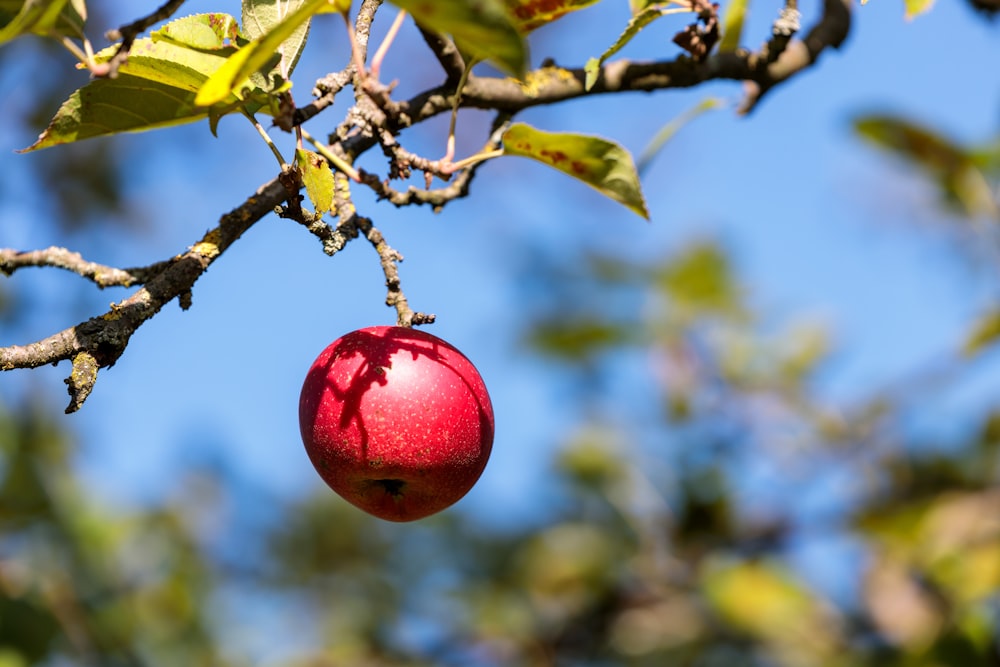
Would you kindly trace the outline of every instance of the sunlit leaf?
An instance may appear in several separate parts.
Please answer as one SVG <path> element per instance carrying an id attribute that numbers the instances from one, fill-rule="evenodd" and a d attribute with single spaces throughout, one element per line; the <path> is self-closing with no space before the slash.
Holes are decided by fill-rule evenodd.
<path id="1" fill-rule="evenodd" d="M 265 27 L 260 6 L 255 4 L 251 12 L 253 20 L 245 21 L 245 30 L 250 34 L 263 27 L 266 31 L 241 48 L 203 84 L 194 101 L 200 106 L 210 106 L 223 101 L 231 95 L 240 95 L 240 90 L 248 85 L 251 75 L 277 68 L 281 79 L 287 80 L 304 46 L 310 18 L 329 6 L 340 7 L 331 0 L 305 0 L 301 2 L 279 2 L 273 4 L 280 11 L 278 22 Z M 280 82 L 269 82 L 263 84 L 266 90 L 279 87 Z M 254 25 L 253 31 L 248 29 L 248 25 Z M 258 80 L 258 88 L 263 83 Z"/>
<path id="2" fill-rule="evenodd" d="M 120 74 L 116 79 L 98 79 L 72 94 L 63 104 L 39 139 L 24 151 L 31 151 L 90 138 L 120 133 L 141 131 L 201 120 L 207 116 L 207 109 L 193 105 L 194 93 L 181 88 L 126 74 Z"/>
<path id="3" fill-rule="evenodd" d="M 208 13 L 189 16 L 175 20 L 150 33 L 150 37 L 153 42 L 166 41 L 176 45 L 194 49 L 215 51 L 230 46 L 235 46 L 239 33 L 239 28 L 234 17 L 224 13 Z"/>
<path id="4" fill-rule="evenodd" d="M 858 118 L 854 122 L 855 129 L 860 136 L 874 144 L 895 154 L 923 170 L 936 181 L 947 201 L 957 206 L 967 215 L 972 217 L 983 216 L 1000 217 L 1000 209 L 987 180 L 979 166 L 980 156 L 973 151 L 968 150 L 947 139 L 934 131 L 898 117 L 872 115 Z"/>
<path id="5" fill-rule="evenodd" d="M 504 0 L 514 20 L 517 27 L 524 35 L 543 25 L 550 23 L 570 13 L 596 4 L 599 0 Z"/>
<path id="6" fill-rule="evenodd" d="M 655 20 L 665 15 L 670 14 L 691 11 L 686 8 L 667 8 L 668 3 L 656 3 L 645 6 L 632 17 L 621 34 L 616 41 L 598 57 L 590 58 L 585 65 L 585 89 L 590 90 L 596 82 L 600 72 L 600 68 L 606 60 L 623 48 L 645 27 Z"/>
<path id="7" fill-rule="evenodd" d="M 934 4 L 934 0 L 904 0 L 905 10 L 905 17 L 907 20 L 911 20 L 917 16 L 930 10 Z"/>
<path id="8" fill-rule="evenodd" d="M 548 165 L 584 182 L 609 197 L 623 204 L 644 218 L 649 218 L 637 172 L 630 153 L 618 144 L 598 137 L 567 133 L 551 133 L 542 131 L 525 124 L 519 123 L 511 126 L 503 136 L 503 150 L 506 155 L 516 155 L 531 158 Z"/>
<path id="9" fill-rule="evenodd" d="M 718 48 L 719 53 L 725 53 L 735 51 L 740 45 L 744 23 L 749 5 L 749 0 L 729 0 L 722 21 L 722 34 Z"/>
<path id="10" fill-rule="evenodd" d="M 320 215 L 329 210 L 333 202 L 334 188 L 334 178 L 330 166 L 323 157 L 316 153 L 302 149 L 296 149 L 296 165 L 300 171 L 307 194 L 315 209 L 316 213 Z"/>
<path id="11" fill-rule="evenodd" d="M 393 0 L 393 4 L 409 12 L 419 24 L 430 30 L 451 35 L 459 49 L 476 59 L 489 61 L 507 73 L 521 78 L 527 69 L 527 47 L 513 18 L 502 0 L 438 0 L 434 2 L 425 2 L 418 0 Z"/>
<path id="12" fill-rule="evenodd" d="M 724 314 L 737 313 L 740 309 L 740 298 L 739 289 L 728 258 L 716 244 L 707 242 L 697 242 L 686 248 L 658 271 L 657 282 L 660 288 L 674 305 L 692 311 Z"/>
<path id="13" fill-rule="evenodd" d="M 821 642 L 825 638 L 815 633 L 823 633 L 826 628 L 819 622 L 817 602 L 813 595 L 784 569 L 774 563 L 757 562 L 709 564 L 703 582 L 706 597 L 717 612 L 729 623 L 743 631 L 771 640 Z"/>
<path id="14" fill-rule="evenodd" d="M 211 74 L 224 64 L 235 49 L 225 45 L 227 32 L 201 32 L 197 38 L 204 48 L 193 49 L 163 38 L 164 34 L 193 39 L 187 27 L 205 26 L 204 16 L 192 16 L 180 19 L 165 27 L 156 39 L 148 38 L 136 40 L 127 61 L 121 66 L 118 77 L 111 79 L 96 79 L 77 91 L 63 104 L 37 142 L 25 150 L 35 150 L 51 146 L 109 134 L 140 131 L 199 120 L 207 117 L 211 111 L 218 115 L 230 110 L 238 100 L 234 97 L 224 98 L 222 106 L 211 109 L 197 107 L 194 102 L 195 95 Z M 99 63 L 113 57 L 116 47 L 109 47 L 95 56 Z M 225 15 L 214 15 L 221 26 L 227 22 Z"/>
<path id="15" fill-rule="evenodd" d="M 538 350 L 548 355 L 571 361 L 581 361 L 586 360 L 608 349 L 622 345 L 631 338 L 628 326 L 603 319 L 597 316 L 579 316 L 570 318 L 555 318 L 539 322 L 531 331 L 530 342 Z"/>
<path id="16" fill-rule="evenodd" d="M 0 0 L 0 21 L 6 21 L 0 31 L 0 44 L 22 35 L 31 33 L 46 36 L 60 36 L 81 37 L 86 17 L 86 9 L 84 0 L 12 0 Z"/>

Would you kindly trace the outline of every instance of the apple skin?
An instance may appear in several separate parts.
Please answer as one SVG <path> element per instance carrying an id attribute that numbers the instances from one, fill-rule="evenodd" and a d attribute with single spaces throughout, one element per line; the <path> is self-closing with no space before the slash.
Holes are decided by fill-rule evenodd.
<path id="1" fill-rule="evenodd" d="M 300 396 L 299 413 L 301 435 L 310 460 L 323 480 L 348 502 L 377 517 L 396 522 L 413 521 L 441 511 L 461 499 L 479 479 L 491 454 L 494 432 L 494 415 L 487 389 L 474 365 L 460 351 L 441 339 L 423 331 L 402 327 L 376 326 L 356 330 L 334 341 L 318 356 L 307 374 Z"/>

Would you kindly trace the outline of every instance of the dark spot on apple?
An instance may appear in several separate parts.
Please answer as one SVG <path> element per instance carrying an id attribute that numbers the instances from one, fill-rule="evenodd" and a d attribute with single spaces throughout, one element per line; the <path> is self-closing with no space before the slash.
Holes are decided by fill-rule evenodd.
<path id="1" fill-rule="evenodd" d="M 406 484 L 405 481 L 398 479 L 380 479 L 374 481 L 375 484 L 383 487 L 388 494 L 394 496 L 398 496 L 402 495 L 402 491 Z"/>

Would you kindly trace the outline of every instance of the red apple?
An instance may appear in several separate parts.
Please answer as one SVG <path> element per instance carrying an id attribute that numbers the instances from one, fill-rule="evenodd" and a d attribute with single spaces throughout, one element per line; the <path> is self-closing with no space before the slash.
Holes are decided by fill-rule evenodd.
<path id="1" fill-rule="evenodd" d="M 387 521 L 412 521 L 443 510 L 461 499 L 481 476 L 490 455 L 494 433 L 494 418 L 490 398 L 478 371 L 464 355 L 442 339 L 422 331 L 401 327 L 375 326 L 354 331 L 334 341 L 316 359 L 309 371 L 301 391 L 299 413 L 301 434 L 307 452 L 318 473 L 333 490 L 359 508 Z"/>

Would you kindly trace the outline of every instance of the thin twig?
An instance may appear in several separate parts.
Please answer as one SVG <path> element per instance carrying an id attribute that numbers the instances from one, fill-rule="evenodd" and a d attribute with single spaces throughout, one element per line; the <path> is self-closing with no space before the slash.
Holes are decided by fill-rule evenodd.
<path id="1" fill-rule="evenodd" d="M 115 286 L 129 287 L 144 282 L 164 268 L 164 263 L 155 264 L 148 267 L 121 269 L 86 260 L 78 253 L 64 248 L 52 246 L 46 249 L 22 252 L 11 249 L 0 249 L 0 272 L 10 276 L 17 269 L 27 267 L 51 267 L 65 269 L 92 281 L 100 288 Z"/>
<path id="2" fill-rule="evenodd" d="M 435 322 L 435 315 L 413 311 L 402 289 L 398 271 L 398 264 L 403 261 L 403 256 L 388 244 L 381 233 L 372 223 L 370 219 L 357 215 L 356 209 L 350 195 L 349 184 L 344 174 L 335 173 L 335 186 L 334 207 L 340 220 L 340 227 L 347 225 L 363 234 L 378 254 L 385 279 L 385 283 L 387 290 L 386 305 L 393 307 L 397 313 L 397 325 L 408 327 Z"/>
<path id="3" fill-rule="evenodd" d="M 94 72 L 95 76 L 101 76 L 109 78 L 116 78 L 120 68 L 127 60 L 131 48 L 136 38 L 151 26 L 172 17 L 186 0 L 167 0 L 164 4 L 150 14 L 122 27 L 108 32 L 105 36 L 111 41 L 122 40 L 113 58 L 106 63 L 100 72 Z"/>

